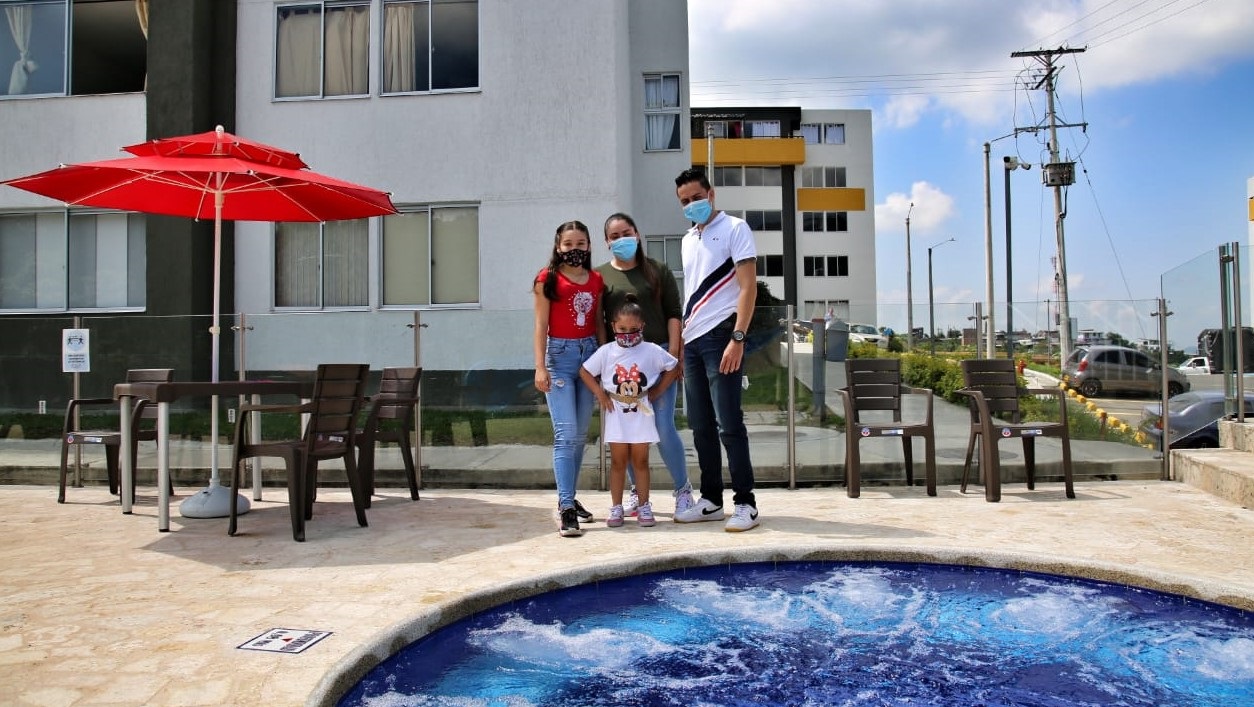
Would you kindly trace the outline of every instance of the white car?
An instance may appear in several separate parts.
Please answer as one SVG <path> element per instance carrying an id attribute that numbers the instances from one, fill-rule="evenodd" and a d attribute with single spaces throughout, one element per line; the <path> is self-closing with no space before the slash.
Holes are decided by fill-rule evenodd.
<path id="1" fill-rule="evenodd" d="M 888 344 L 887 337 L 880 332 L 876 327 L 867 324 L 853 323 L 849 323 L 849 343 L 873 343 L 880 347 L 887 347 Z"/>

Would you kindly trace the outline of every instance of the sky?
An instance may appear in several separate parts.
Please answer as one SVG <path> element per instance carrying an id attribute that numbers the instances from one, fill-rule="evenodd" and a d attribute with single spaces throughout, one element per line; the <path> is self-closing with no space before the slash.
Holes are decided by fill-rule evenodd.
<path id="1" fill-rule="evenodd" d="M 1064 47 L 1086 49 L 1057 59 L 1057 111 L 1059 123 L 1088 124 L 1085 129 L 1059 129 L 1061 160 L 1076 162 L 1076 183 L 1065 191 L 1064 235 L 1070 310 L 1079 327 L 1118 332 L 1129 338 L 1157 338 L 1157 321 L 1147 316 L 1162 291 L 1171 309 L 1169 340 L 1182 344 L 1218 313 L 1216 248 L 1229 242 L 1249 243 L 1247 182 L 1254 170 L 1254 1 L 1236 0 L 689 0 L 691 104 L 696 107 L 789 105 L 815 109 L 856 108 L 872 110 L 879 323 L 904 331 L 906 293 L 905 220 L 910 207 L 915 327 L 927 324 L 927 248 L 933 246 L 933 289 L 939 327 L 963 320 L 987 293 L 983 143 L 992 141 L 990 179 L 996 327 L 1004 328 L 1006 292 L 1003 156 L 1012 155 L 1033 167 L 1011 173 L 1014 324 L 1031 331 L 1046 326 L 1045 300 L 1056 302 L 1053 259 L 1056 252 L 1053 191 L 1042 186 L 1039 165 L 1048 161 L 1047 132 L 1012 134 L 1016 129 L 1046 124 L 1046 92 L 1032 89 L 1042 66 L 1031 58 L 1011 58 L 1011 52 Z"/>

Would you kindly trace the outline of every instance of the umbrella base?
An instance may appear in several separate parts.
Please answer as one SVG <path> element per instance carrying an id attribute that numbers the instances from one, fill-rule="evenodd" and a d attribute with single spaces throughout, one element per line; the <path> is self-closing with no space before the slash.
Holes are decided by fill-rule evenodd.
<path id="1" fill-rule="evenodd" d="M 214 483 L 185 500 L 180 504 L 180 512 L 183 517 L 194 518 L 219 518 L 229 516 L 231 496 L 235 496 L 237 501 L 237 516 L 247 513 L 250 508 L 250 502 L 245 496 L 235 493 L 229 488 Z"/>

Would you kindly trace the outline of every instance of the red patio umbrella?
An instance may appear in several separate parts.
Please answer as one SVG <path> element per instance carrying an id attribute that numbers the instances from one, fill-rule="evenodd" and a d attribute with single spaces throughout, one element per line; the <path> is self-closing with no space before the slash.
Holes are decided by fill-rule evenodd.
<path id="1" fill-rule="evenodd" d="M 223 220 L 318 222 L 361 218 L 397 213 L 387 193 L 310 171 L 296 153 L 234 136 L 219 126 L 215 131 L 185 136 L 159 139 L 122 148 L 133 157 L 62 166 L 45 172 L 0 182 L 73 205 L 214 220 L 214 277 L 212 339 L 212 381 L 218 382 L 221 248 L 221 224 Z M 183 514 L 195 517 L 220 517 L 229 514 L 229 494 L 221 494 L 217 458 L 217 397 L 212 398 L 212 423 L 211 480 L 204 499 L 191 498 L 182 505 Z M 223 496 L 220 507 L 214 497 Z"/>

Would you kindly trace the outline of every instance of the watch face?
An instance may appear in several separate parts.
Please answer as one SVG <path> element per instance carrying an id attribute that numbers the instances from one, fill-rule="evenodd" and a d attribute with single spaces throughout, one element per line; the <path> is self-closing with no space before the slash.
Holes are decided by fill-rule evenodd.
<path id="1" fill-rule="evenodd" d="M 739 342 L 744 341 L 746 336 L 745 332 L 738 330 L 732 332 L 732 340 Z"/>

